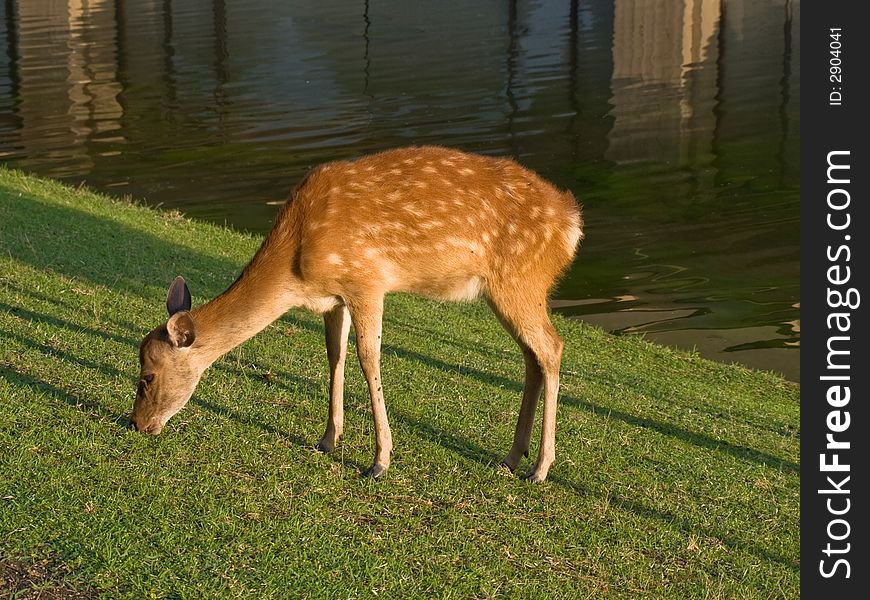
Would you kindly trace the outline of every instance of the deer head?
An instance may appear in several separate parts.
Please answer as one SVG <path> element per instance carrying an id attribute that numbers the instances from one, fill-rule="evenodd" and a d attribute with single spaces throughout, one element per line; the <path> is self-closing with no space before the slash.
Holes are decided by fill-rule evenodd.
<path id="1" fill-rule="evenodd" d="M 166 305 L 170 318 L 166 323 L 154 329 L 144 339 L 139 350 L 140 372 L 136 398 L 130 420 L 130 427 L 138 431 L 156 435 L 160 433 L 168 420 L 184 407 L 195 389 L 203 370 L 192 357 L 192 347 L 196 339 L 196 325 L 190 312 L 191 304 L 191 295 L 184 279 L 179 276 L 173 281 L 167 296 Z"/>

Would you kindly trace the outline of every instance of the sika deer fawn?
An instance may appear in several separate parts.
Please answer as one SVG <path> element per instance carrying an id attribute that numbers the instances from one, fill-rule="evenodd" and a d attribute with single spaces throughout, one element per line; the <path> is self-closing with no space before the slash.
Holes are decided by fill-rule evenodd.
<path id="1" fill-rule="evenodd" d="M 525 384 L 513 444 L 503 464 L 513 472 L 528 449 L 536 407 L 542 388 L 544 395 L 543 424 L 538 458 L 527 479 L 543 482 L 554 459 L 556 410 L 563 343 L 548 317 L 547 296 L 556 279 L 572 260 L 582 234 L 580 212 L 574 198 L 509 159 L 485 157 L 437 147 L 395 149 L 349 162 L 329 163 L 313 169 L 293 193 L 259 250 L 235 282 L 216 299 L 192 310 L 190 294 L 182 277 L 175 278 L 167 297 L 169 320 L 149 333 L 140 346 L 140 377 L 130 427 L 156 435 L 189 400 L 204 370 L 225 353 L 262 330 L 291 307 L 302 306 L 323 315 L 330 372 L 329 413 L 326 430 L 317 447 L 325 453 L 333 450 L 343 431 L 343 385 L 347 341 L 351 322 L 356 332 L 358 357 L 368 385 L 376 433 L 376 458 L 364 475 L 378 477 L 388 469 L 393 446 L 380 377 L 380 356 L 384 294 L 391 292 L 409 292 L 458 301 L 483 297 L 521 348 L 525 359 Z"/>

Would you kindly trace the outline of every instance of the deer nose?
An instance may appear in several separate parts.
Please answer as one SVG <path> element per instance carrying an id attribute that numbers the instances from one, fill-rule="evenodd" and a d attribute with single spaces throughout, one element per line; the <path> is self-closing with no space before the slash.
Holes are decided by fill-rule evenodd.
<path id="1" fill-rule="evenodd" d="M 128 427 L 127 427 L 129 430 L 138 431 L 138 428 L 135 420 L 131 417 L 129 420 Z"/>

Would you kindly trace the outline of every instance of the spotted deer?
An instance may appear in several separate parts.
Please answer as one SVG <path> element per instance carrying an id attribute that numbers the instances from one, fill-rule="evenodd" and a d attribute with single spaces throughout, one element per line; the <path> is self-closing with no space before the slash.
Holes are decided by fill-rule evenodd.
<path id="1" fill-rule="evenodd" d="M 317 449 L 332 452 L 343 433 L 344 368 L 350 325 L 355 328 L 358 358 L 367 381 L 375 427 L 375 458 L 365 476 L 378 477 L 388 469 L 393 447 L 380 372 L 382 320 L 385 293 L 409 292 L 441 299 L 469 301 L 482 296 L 522 350 L 525 362 L 525 382 L 513 444 L 503 463 L 512 473 L 528 452 L 536 407 L 543 389 L 544 400 L 541 440 L 537 461 L 526 479 L 543 482 L 554 460 L 557 398 L 563 343 L 548 317 L 547 296 L 557 278 L 572 261 L 582 234 L 581 213 L 574 198 L 510 159 L 486 157 L 439 147 L 412 147 L 392 150 L 354 160 L 333 162 L 314 168 L 294 191 L 258 251 L 235 282 L 216 299 L 192 309 L 187 283 L 179 276 L 171 285 L 167 298 L 168 321 L 147 334 L 140 347 L 140 378 L 130 422 L 132 429 L 156 435 L 189 400 L 204 371 L 218 358 L 265 328 L 289 309 L 301 306 L 323 315 L 330 373 L 328 421 Z"/>

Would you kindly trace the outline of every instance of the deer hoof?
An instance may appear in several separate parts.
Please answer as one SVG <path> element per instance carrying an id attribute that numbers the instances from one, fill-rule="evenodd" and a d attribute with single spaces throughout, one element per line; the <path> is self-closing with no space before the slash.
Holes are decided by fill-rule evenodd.
<path id="1" fill-rule="evenodd" d="M 387 467 L 381 464 L 375 463 L 368 469 L 362 473 L 362 477 L 372 478 L 376 479 L 382 476 L 386 471 Z"/>
<path id="2" fill-rule="evenodd" d="M 315 445 L 315 450 L 322 453 L 327 454 L 332 452 L 335 448 L 335 444 L 322 439 Z"/>
<path id="3" fill-rule="evenodd" d="M 533 470 L 526 474 L 523 478 L 524 480 L 535 484 L 539 484 L 544 482 L 546 478 L 546 475 L 541 475 Z"/>

